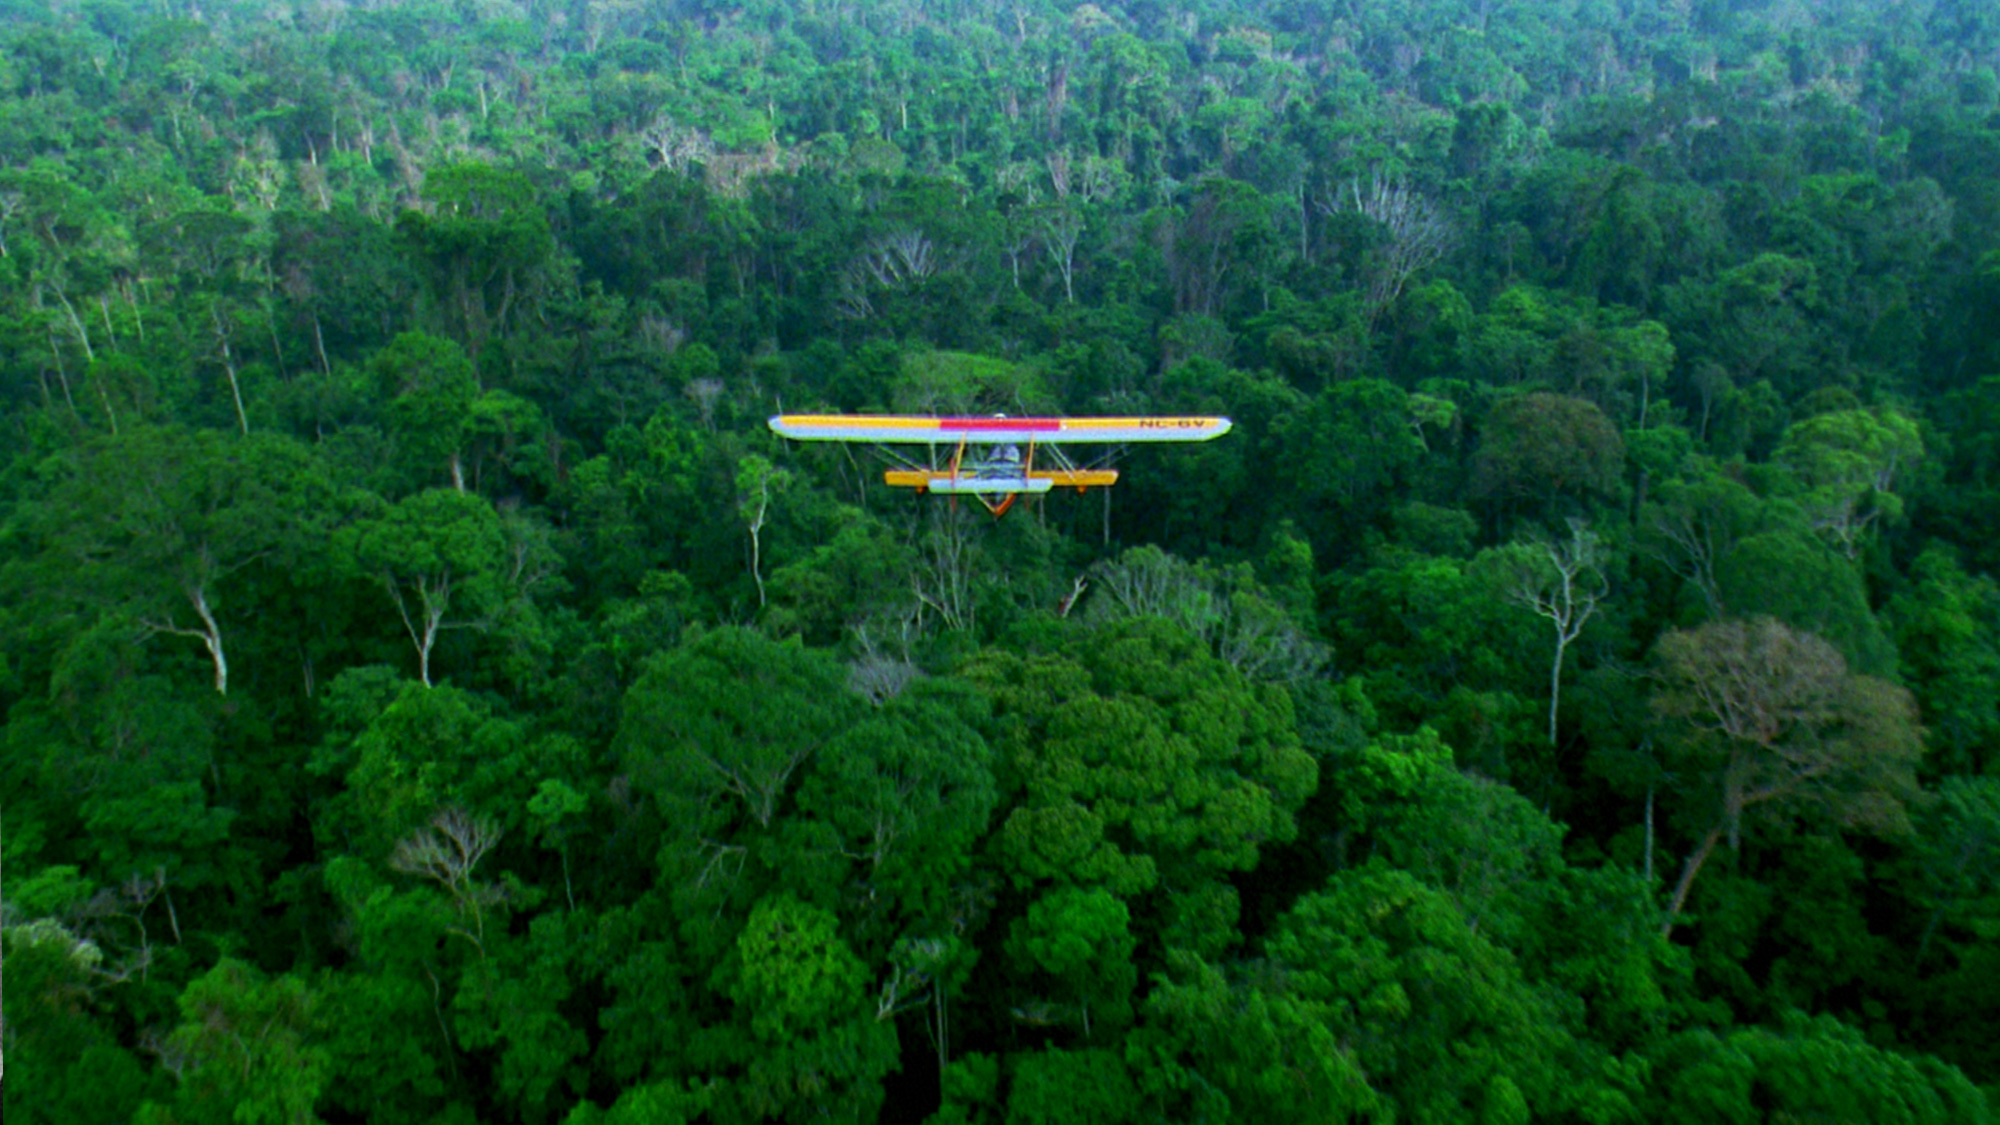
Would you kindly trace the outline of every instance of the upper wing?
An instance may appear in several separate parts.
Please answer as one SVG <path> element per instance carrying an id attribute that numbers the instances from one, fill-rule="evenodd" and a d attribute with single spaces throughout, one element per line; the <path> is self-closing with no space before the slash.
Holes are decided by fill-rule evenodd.
<path id="1" fill-rule="evenodd" d="M 768 420 L 772 430 L 791 439 L 927 444 L 994 444 L 1040 442 L 1082 443 L 1183 442 L 1208 440 L 1226 433 L 1232 427 L 1229 418 L 1196 416 L 1056 418 L 941 417 L 874 415 L 777 415 Z"/>

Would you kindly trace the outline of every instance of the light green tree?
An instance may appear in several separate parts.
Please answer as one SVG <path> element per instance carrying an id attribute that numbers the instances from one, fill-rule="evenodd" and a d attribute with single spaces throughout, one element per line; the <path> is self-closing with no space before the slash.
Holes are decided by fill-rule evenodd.
<path id="1" fill-rule="evenodd" d="M 1892 409 L 1856 409 L 1820 414 L 1789 426 L 1775 458 L 1792 471 L 1800 489 L 1798 501 L 1812 527 L 1847 558 L 1854 558 L 1866 533 L 1878 522 L 1897 522 L 1903 513 L 1903 500 L 1894 490 L 1899 476 L 1913 471 L 1925 452 L 1917 424 Z"/>
<path id="2" fill-rule="evenodd" d="M 1007 943 L 1009 954 L 1020 968 L 1044 975 L 1057 985 L 1063 1001 L 1074 1000 L 1086 1041 L 1093 1036 L 1093 1007 L 1096 1021 L 1113 1031 L 1131 1022 L 1131 993 L 1137 982 L 1132 959 L 1136 943 L 1129 930 L 1130 914 L 1124 903 L 1102 889 L 1084 890 L 1061 887 L 1031 904 L 1025 916 L 1015 923 Z M 1060 1022 L 1046 1000 L 1027 1000 L 1015 1010 L 1035 1022 Z"/>
<path id="3" fill-rule="evenodd" d="M 1654 1080 L 1644 1107 L 1646 1120 L 1676 1123 L 1712 1122 L 1745 1123 L 1782 1119 L 1861 1120 L 1909 1125 L 1991 1121 L 1987 1097 L 1958 1070 L 1929 1057 L 1911 1058 L 1873 1046 L 1861 1032 L 1830 1017 L 1790 1014 L 1776 1028 L 1750 1027 L 1721 1034 L 1703 1029 L 1682 1033 L 1653 1052 Z"/>
<path id="4" fill-rule="evenodd" d="M 164 1123 L 182 1119 L 228 1121 L 251 1125 L 303 1125 L 320 1120 L 314 1111 L 329 1078 L 331 1058 L 315 1032 L 313 1013 L 318 995 L 295 976 L 268 979 L 252 966 L 227 958 L 189 984 L 178 1001 L 181 1024 L 159 1044 L 162 1063 L 177 1080 L 173 1109 L 154 1103 L 142 1108 L 135 1121 Z"/>
<path id="5" fill-rule="evenodd" d="M 866 967 L 838 935 L 833 914 L 782 895 L 759 901 L 735 944 L 727 990 L 737 1005 L 737 1027 L 744 1033 L 729 1049 L 743 1073 L 727 1085 L 719 1120 L 872 1120 L 882 1101 L 881 1077 L 897 1064 L 893 1025 L 877 1018 L 869 1001 L 870 983 Z"/>

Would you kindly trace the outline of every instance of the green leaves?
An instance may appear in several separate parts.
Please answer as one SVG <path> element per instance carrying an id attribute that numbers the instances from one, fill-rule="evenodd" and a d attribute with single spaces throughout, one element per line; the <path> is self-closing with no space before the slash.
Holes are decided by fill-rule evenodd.
<path id="1" fill-rule="evenodd" d="M 735 945 L 740 964 L 730 995 L 749 1013 L 750 1028 L 759 1037 L 776 1043 L 811 1034 L 858 1012 L 866 988 L 867 970 L 836 935 L 836 920 L 830 913 L 805 905 L 786 895 L 758 903 Z"/>
<path id="2" fill-rule="evenodd" d="M 742 628 L 711 631 L 651 660 L 627 697 L 619 738 L 621 752 L 638 785 L 658 799 L 665 814 L 696 832 L 715 831 L 745 820 L 768 829 L 779 814 L 793 774 L 861 708 L 860 700 L 846 691 L 844 671 L 827 656 L 794 642 L 779 644 Z"/>
<path id="3" fill-rule="evenodd" d="M 157 1105 L 142 1109 L 138 1121 L 170 1121 L 184 1113 L 197 1120 L 224 1119 L 248 1125 L 296 1125 L 317 1120 L 313 1112 L 330 1076 L 330 1056 L 314 1032 L 315 993 L 295 977 L 268 978 L 244 962 L 226 959 L 187 986 L 178 1003 L 182 1022 L 165 1040 L 162 1050 L 177 1061 L 179 1073 L 174 1115 L 165 1115 Z"/>
<path id="4" fill-rule="evenodd" d="M 587 1036 L 560 1011 L 578 983 L 576 951 L 582 934 L 576 914 L 542 914 L 532 921 L 524 940 L 509 940 L 492 963 L 469 966 L 454 1002 L 454 1021 L 460 1046 L 469 1051 L 497 1050 L 498 1062 L 494 1075 L 500 1096 L 523 1119 L 543 1118 L 566 1098 L 582 1091 L 585 1074 L 576 1063 L 588 1050 Z"/>
<path id="5" fill-rule="evenodd" d="M 1117 1053 L 1107 1050 L 1065 1051 L 1057 1047 L 1018 1056 L 1008 1093 L 1006 1121 L 1011 1125 L 1111 1125 L 1144 1119 L 1138 1091 L 1127 1066 Z"/>
<path id="6" fill-rule="evenodd" d="M 507 330 L 515 313 L 541 296 L 542 273 L 555 249 L 546 213 L 539 204 L 533 185 L 520 173 L 481 163 L 458 163 L 432 169 L 424 180 L 424 192 L 433 206 L 428 212 L 414 209 L 403 212 L 397 225 L 429 273 L 435 318 L 476 355 L 490 338 Z"/>
<path id="7" fill-rule="evenodd" d="M 49 917 L 21 918 L 13 912 L 24 907 L 32 913 L 75 895 L 54 885 L 65 880 L 59 869 L 26 880 L 10 879 L 6 914 L 0 917 L 0 951 L 5 953 L 8 995 L 8 1116 L 40 1125 L 64 1125 L 75 1120 L 128 1120 L 143 1098 L 163 1095 L 167 1081 L 157 1073 L 148 1073 L 137 1056 L 120 1045 L 108 1016 L 106 961 L 103 949 Z"/>
<path id="8" fill-rule="evenodd" d="M 397 459 L 408 480 L 421 487 L 464 482 L 463 454 L 476 421 L 473 407 L 480 393 L 476 374 L 464 351 L 451 341 L 419 333 L 404 333 L 375 355 L 369 366 L 388 432 L 396 444 Z"/>
<path id="9" fill-rule="evenodd" d="M 747 1023 L 753 1042 L 732 1046 L 731 1053 L 746 1072 L 729 1090 L 739 1114 L 753 1118 L 831 1113 L 841 1118 L 866 1119 L 881 1103 L 880 1077 L 896 1064 L 893 1027 L 865 1010 L 869 976 L 860 961 L 836 935 L 836 921 L 831 914 L 784 895 L 759 901 L 736 944 L 728 993 L 738 1002 L 738 1024 Z"/>
<path id="10" fill-rule="evenodd" d="M 397 695 L 354 740 L 355 755 L 346 779 L 357 819 L 350 827 L 380 850 L 426 822 L 442 807 L 462 804 L 503 818 L 503 823 L 518 822 L 536 776 L 556 763 L 539 759 L 520 726 L 496 715 L 484 700 L 450 687 L 430 689 L 406 681 Z"/>
<path id="11" fill-rule="evenodd" d="M 1917 848 L 1923 882 L 1921 899 L 1933 908 L 1913 960 L 1920 965 L 1942 923 L 1959 923 L 1977 940 L 1991 941 L 2000 931 L 2000 778 L 1956 776 L 1946 779 L 1936 795 L 1936 803 L 1925 818 L 1923 837 Z"/>
<path id="12" fill-rule="evenodd" d="M 1080 1005 L 1080 1022 L 1088 1038 L 1094 1021 L 1116 1028 L 1131 1020 L 1130 995 L 1137 976 L 1131 960 L 1136 944 L 1129 930 L 1130 913 L 1124 903 L 1106 891 L 1063 888 L 1035 901 L 1013 929 L 1007 945 L 1011 957 L 1023 967 L 1046 975 L 1059 985 L 1062 999 L 1074 998 Z"/>
<path id="13" fill-rule="evenodd" d="M 1155 1070 L 1167 1088 L 1158 1094 L 1178 1116 L 1299 1123 L 1380 1119 L 1390 1113 L 1388 1100 L 1372 1088 L 1351 1047 L 1323 1019 L 1316 1005 L 1254 979 L 1230 979 L 1218 967 L 1188 958 L 1176 960 L 1174 979 L 1155 988 L 1144 1008 L 1149 1027 L 1163 1033 L 1153 1050 L 1169 1056 Z"/>
<path id="14" fill-rule="evenodd" d="M 28 525 L 44 550 L 35 568 L 9 568 L 19 596 L 36 596 L 46 610 L 80 603 L 127 616 L 148 636 L 167 635 L 196 643 L 209 664 L 216 693 L 228 694 L 230 640 L 248 610 L 249 571 L 256 567 L 300 564 L 323 532 L 331 490 L 307 449 L 287 439 L 264 435 L 248 438 L 176 427 L 133 426 L 75 452 L 45 508 L 30 511 Z"/>
<path id="15" fill-rule="evenodd" d="M 1310 1007 L 1337 1039 L 1350 1044 L 1372 1087 L 1391 1092 L 1413 1120 L 1449 1120 L 1497 1114 L 1505 1120 L 1518 1099 L 1545 1113 L 1566 1097 L 1561 1072 L 1569 1038 L 1550 1000 L 1524 981 L 1510 956 L 1487 941 L 1448 897 L 1384 866 L 1373 865 L 1336 877 L 1327 892 L 1302 898 L 1267 945 L 1268 954 L 1289 976 L 1288 994 Z"/>
<path id="16" fill-rule="evenodd" d="M 210 807 L 200 782 L 188 780 L 151 786 L 134 794 L 91 801 L 84 819 L 96 850 L 100 873 L 114 880 L 165 872 L 177 882 L 197 886 L 219 880 L 215 853 L 237 815 L 232 809 Z"/>
<path id="17" fill-rule="evenodd" d="M 1775 459 L 1793 472 L 1801 490 L 1799 502 L 1812 526 L 1848 558 L 1854 558 L 1866 531 L 1877 522 L 1897 522 L 1903 514 L 1903 500 L 1894 490 L 1899 477 L 1913 472 L 1925 449 L 1916 424 L 1896 411 L 1885 409 L 1875 411 L 1845 410 L 1817 415 L 1789 426 Z"/>
<path id="18" fill-rule="evenodd" d="M 28 1120 L 510 1122 L 872 1120 L 924 1114 L 935 1063 L 942 1121 L 1557 1121 L 1981 1118 L 1979 1098 L 1917 1051 L 2000 1076 L 1992 779 L 2000 741 L 2000 348 L 1993 5 L 1722 3 L 825 4 L 588 2 L 535 22 L 492 6 L 207 4 L 200 24 L 147 4 L 10 5 L 0 40 L 0 693 L 10 1107 Z M 885 489 L 856 448 L 780 449 L 760 419 L 791 410 L 1231 415 L 1228 440 L 1126 453 L 1115 493 L 1023 500 L 1006 522 Z M 1666 867 L 1700 926 L 1661 934 Z M 1525 539 L 1574 517 L 1595 531 L 1551 550 Z"/>
<path id="19" fill-rule="evenodd" d="M 1474 489 L 1480 495 L 1530 504 L 1546 512 L 1565 499 L 1582 499 L 1608 494 L 1617 487 L 1623 472 L 1623 446 L 1619 435 L 1596 405 L 1560 395 L 1532 393 L 1499 401 L 1488 416 L 1474 464 Z"/>
<path id="20" fill-rule="evenodd" d="M 451 1069 L 452 1047 L 433 1007 L 434 994 L 429 982 L 421 977 L 379 972 L 346 972 L 326 979 L 315 1013 L 332 1063 L 324 1101 L 329 1110 L 376 1114 L 392 1125 L 412 1125 L 432 1118 L 441 1107 Z"/>
<path id="21" fill-rule="evenodd" d="M 1930 771 L 1976 773 L 2000 758 L 2000 589 L 1989 576 L 1968 574 L 1948 547 L 1933 544 L 1911 564 L 1911 586 L 1891 599 L 1884 615 L 1900 657 L 1900 668 L 1919 704 L 1925 727 Z"/>
<path id="22" fill-rule="evenodd" d="M 857 878 L 911 915 L 937 917 L 944 914 L 948 890 L 972 863 L 974 846 L 984 835 L 997 800 L 992 752 L 973 724 L 985 718 L 985 700 L 959 684 L 919 681 L 827 743 L 816 755 L 798 791 L 798 808 L 834 829 L 842 855 L 854 862 Z"/>
<path id="23" fill-rule="evenodd" d="M 1254 687 L 1173 626 L 1154 619 L 1109 626 L 1070 656 L 991 660 L 970 672 L 994 694 L 1011 785 L 1026 791 L 1001 831 L 1000 846 L 1019 883 L 1044 879 L 1107 886 L 1122 895 L 1146 889 L 1158 878 L 1251 868 L 1261 843 L 1291 838 L 1294 812 L 1315 785 L 1316 766 L 1298 745 L 1289 698 L 1276 688 Z"/>
<path id="24" fill-rule="evenodd" d="M 374 582 L 386 594 L 405 635 L 416 651 L 420 682 L 432 685 L 432 657 L 444 633 L 461 630 L 486 631 L 524 610 L 537 586 L 547 578 L 547 561 L 529 526 L 507 524 L 484 497 L 460 491 L 436 489 L 409 496 L 340 531 L 335 540 L 337 556 L 347 573 Z"/>
<path id="25" fill-rule="evenodd" d="M 1777 1029 L 1749 1028 L 1721 1036 L 1704 1030 L 1687 1033 L 1668 1042 L 1659 1053 L 1655 1084 L 1645 1107 L 1647 1120 L 1670 1122 L 1758 1122 L 1775 1116 L 1878 1121 L 1898 1125 L 1990 1120 L 1984 1099 L 1960 1072 L 1930 1059 L 1913 1060 L 1871 1046 L 1859 1032 L 1829 1017 L 1810 1018 L 1793 1013 Z"/>

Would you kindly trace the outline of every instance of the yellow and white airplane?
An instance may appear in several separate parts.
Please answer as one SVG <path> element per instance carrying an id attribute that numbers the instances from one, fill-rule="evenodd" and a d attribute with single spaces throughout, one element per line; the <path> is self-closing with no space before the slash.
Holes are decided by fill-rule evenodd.
<path id="1" fill-rule="evenodd" d="M 1120 474 L 1106 463 L 1126 444 L 1208 441 L 1229 431 L 1232 422 L 1226 417 L 1174 416 L 1140 417 L 933 417 L 929 416 L 779 414 L 768 419 L 771 430 L 790 439 L 854 442 L 876 445 L 897 466 L 885 472 L 885 483 L 922 492 L 976 496 L 996 516 L 1003 514 L 1020 494 L 1045 494 L 1057 487 L 1085 490 L 1115 484 Z M 1065 452 L 1064 446 L 1080 444 L 1110 446 L 1089 462 L 1080 465 Z M 927 446 L 927 457 L 909 448 Z"/>

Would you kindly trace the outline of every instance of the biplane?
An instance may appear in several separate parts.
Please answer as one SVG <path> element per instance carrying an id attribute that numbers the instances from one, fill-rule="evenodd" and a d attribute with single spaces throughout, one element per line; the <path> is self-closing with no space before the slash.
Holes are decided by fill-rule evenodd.
<path id="1" fill-rule="evenodd" d="M 946 495 L 975 497 L 996 516 L 1004 514 L 1021 494 L 1045 494 L 1060 487 L 1081 491 L 1115 484 L 1120 474 L 1109 464 L 1127 444 L 1208 441 L 1229 431 L 1229 418 L 1193 416 L 1131 417 L 960 417 L 780 414 L 768 419 L 771 430 L 789 439 L 864 443 L 875 446 L 892 464 L 883 477 L 887 485 Z M 1094 457 L 1078 462 L 1065 448 L 1078 445 L 1101 446 Z"/>

